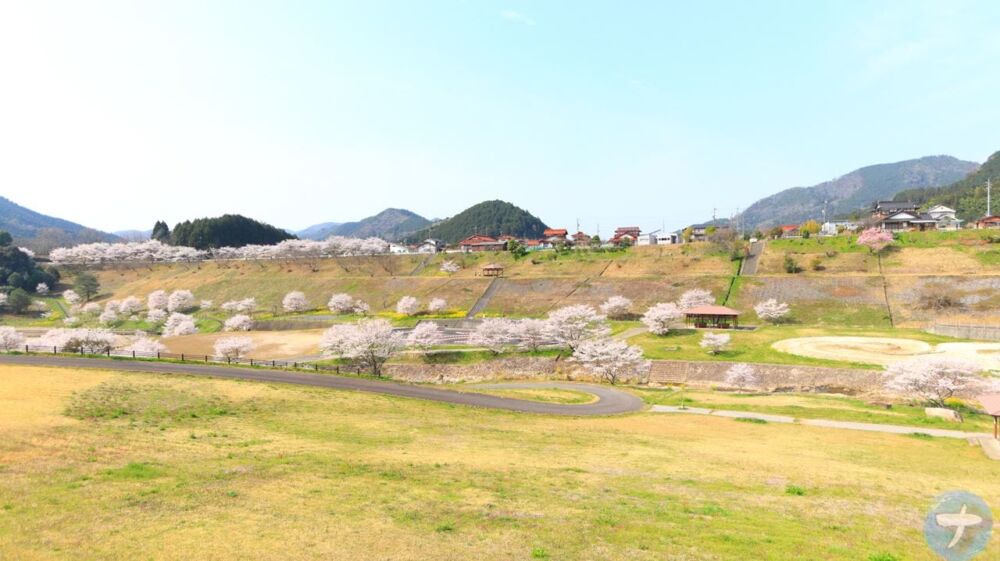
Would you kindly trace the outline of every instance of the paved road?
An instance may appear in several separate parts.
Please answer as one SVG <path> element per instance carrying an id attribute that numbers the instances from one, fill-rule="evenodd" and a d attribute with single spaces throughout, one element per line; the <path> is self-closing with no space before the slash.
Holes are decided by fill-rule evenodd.
<path id="1" fill-rule="evenodd" d="M 203 376 L 290 384 L 374 393 L 479 407 L 543 414 L 579 416 L 609 415 L 638 411 L 644 406 L 641 399 L 629 393 L 609 387 L 585 384 L 564 384 L 570 388 L 598 395 L 598 402 L 574 405 L 537 402 L 466 392 L 459 392 L 429 387 L 363 378 L 357 378 L 286 371 L 194 364 L 35 355 L 0 355 L 0 367 L 5 364 L 52 367 L 92 368 L 108 370 Z"/>
<path id="2" fill-rule="evenodd" d="M 740 276 L 751 276 L 756 274 L 759 264 L 760 257 L 764 250 L 764 241 L 757 241 L 750 245 L 749 252 L 742 265 Z"/>
<path id="3" fill-rule="evenodd" d="M 663 413 L 677 413 L 718 416 L 732 418 L 757 419 L 777 423 L 796 423 L 801 425 L 840 429 L 908 435 L 909 434 L 920 433 L 937 437 L 967 439 L 975 439 L 993 436 L 984 433 L 910 426 L 867 423 L 818 419 L 799 419 L 789 416 L 775 415 L 729 410 L 716 410 L 704 408 L 682 408 L 675 406 L 653 405 L 649 411 Z"/>

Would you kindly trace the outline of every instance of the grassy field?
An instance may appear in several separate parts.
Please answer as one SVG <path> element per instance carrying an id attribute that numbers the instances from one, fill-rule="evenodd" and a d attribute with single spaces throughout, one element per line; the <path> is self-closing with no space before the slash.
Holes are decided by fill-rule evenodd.
<path id="1" fill-rule="evenodd" d="M 9 559 L 313 559 L 338 560 L 595 559 L 785 560 L 803 557 L 831 560 L 934 559 L 921 537 L 922 519 L 937 493 L 964 488 L 1000 505 L 1000 488 L 995 465 L 964 441 L 875 434 L 687 416 L 640 414 L 611 418 L 556 418 L 481 410 L 388 397 L 261 384 L 87 371 L 5 367 L 0 384 L 0 554 Z M 982 559 L 1000 556 L 1000 543 L 995 539 Z"/>
<path id="2" fill-rule="evenodd" d="M 790 325 L 766 326 L 752 331 L 726 331 L 731 337 L 731 343 L 726 350 L 712 356 L 699 346 L 704 330 L 684 329 L 671 330 L 666 336 L 658 336 L 647 332 L 630 338 L 629 342 L 642 348 L 646 357 L 653 359 L 676 360 L 723 361 L 782 364 L 798 364 L 822 366 L 864 368 L 883 368 L 877 365 L 819 359 L 784 353 L 773 349 L 771 345 L 780 340 L 799 337 L 828 336 L 860 336 L 909 338 L 936 344 L 956 340 L 951 338 L 930 334 L 920 330 L 908 329 L 852 328 L 839 328 Z"/>

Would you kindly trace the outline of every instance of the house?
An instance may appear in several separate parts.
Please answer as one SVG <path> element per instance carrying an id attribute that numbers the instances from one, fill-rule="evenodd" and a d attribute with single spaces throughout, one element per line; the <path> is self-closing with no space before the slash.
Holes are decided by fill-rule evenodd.
<path id="1" fill-rule="evenodd" d="M 659 232 L 659 230 L 654 230 L 656 231 L 645 233 L 641 233 L 636 240 L 636 246 L 643 246 L 656 245 L 657 241 L 657 235 Z"/>
<path id="2" fill-rule="evenodd" d="M 932 207 L 926 211 L 926 214 L 937 221 L 937 230 L 958 230 L 961 226 L 962 220 L 957 219 L 955 210 L 944 205 L 939 204 Z"/>
<path id="3" fill-rule="evenodd" d="M 980 219 L 974 224 L 977 229 L 1000 229 L 1000 216 L 995 215 L 991 215 Z"/>
<path id="4" fill-rule="evenodd" d="M 543 238 L 547 241 L 553 244 L 565 243 L 567 242 L 568 232 L 566 229 L 545 229 L 543 232 Z"/>
<path id="5" fill-rule="evenodd" d="M 459 247 L 461 251 L 466 252 L 501 251 L 505 251 L 507 247 L 507 242 L 499 240 L 489 236 L 481 235 L 476 235 L 470 236 L 459 242 Z"/>
<path id="6" fill-rule="evenodd" d="M 680 233 L 676 232 L 661 232 L 656 235 L 656 245 L 668 245 L 681 243 L 680 240 Z"/>
<path id="7" fill-rule="evenodd" d="M 701 224 L 693 224 L 688 227 L 691 233 L 689 241 L 706 241 L 708 236 L 708 229 L 714 226 L 713 224 L 705 223 Z"/>
<path id="8" fill-rule="evenodd" d="M 641 234 L 641 229 L 638 227 L 633 227 L 620 227 L 616 229 L 613 236 L 609 241 L 610 245 L 634 244 Z"/>
<path id="9" fill-rule="evenodd" d="M 417 248 L 417 253 L 437 253 L 443 251 L 445 246 L 444 242 L 438 239 L 430 238 L 423 241 Z"/>
<path id="10" fill-rule="evenodd" d="M 410 248 L 404 245 L 393 243 L 389 243 L 389 254 L 407 254 L 411 253 Z"/>
<path id="11" fill-rule="evenodd" d="M 837 235 L 842 231 L 850 231 L 852 232 L 858 230 L 859 226 L 857 223 L 849 221 L 830 221 L 825 223 L 821 226 L 820 235 L 827 236 L 833 236 Z"/>
<path id="12" fill-rule="evenodd" d="M 879 229 L 889 231 L 908 231 L 913 230 L 922 231 L 933 230 L 937 229 L 938 221 L 928 214 L 908 210 L 893 213 L 878 220 L 876 224 Z"/>
<path id="13" fill-rule="evenodd" d="M 591 237 L 583 232 L 579 231 L 571 236 L 572 240 L 575 245 L 580 246 L 584 246 L 589 245 L 591 241 Z"/>
<path id="14" fill-rule="evenodd" d="M 886 218 L 895 213 L 904 212 L 915 213 L 919 210 L 919 205 L 908 201 L 877 201 L 873 206 L 872 218 L 876 221 Z"/>
<path id="15" fill-rule="evenodd" d="M 799 225 L 795 224 L 780 225 L 781 233 L 781 238 L 792 238 L 800 236 L 800 229 Z"/>

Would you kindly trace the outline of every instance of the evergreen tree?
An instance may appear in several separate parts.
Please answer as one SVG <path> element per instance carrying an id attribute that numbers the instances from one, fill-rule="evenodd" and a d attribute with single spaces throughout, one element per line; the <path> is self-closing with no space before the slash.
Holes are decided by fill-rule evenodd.
<path id="1" fill-rule="evenodd" d="M 85 272 L 81 272 L 76 275 L 74 282 L 74 290 L 87 301 L 99 293 L 100 286 L 98 280 L 93 274 Z"/>
<path id="2" fill-rule="evenodd" d="M 151 235 L 151 239 L 165 243 L 170 243 L 171 232 L 167 224 L 163 221 L 157 221 L 154 225 Z"/>

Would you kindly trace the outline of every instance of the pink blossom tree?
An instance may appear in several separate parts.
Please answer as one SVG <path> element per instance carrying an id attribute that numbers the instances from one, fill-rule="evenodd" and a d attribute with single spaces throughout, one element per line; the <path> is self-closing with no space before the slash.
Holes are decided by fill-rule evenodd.
<path id="1" fill-rule="evenodd" d="M 683 311 L 691 309 L 696 307 L 715 304 L 715 300 L 711 293 L 707 290 L 701 289 L 691 289 L 682 294 L 677 303 L 677 307 Z"/>
<path id="2" fill-rule="evenodd" d="M 751 365 L 744 363 L 738 363 L 733 365 L 726 371 L 725 383 L 732 387 L 736 387 L 738 391 L 743 392 L 745 388 L 759 385 L 759 379 L 754 369 Z"/>
<path id="3" fill-rule="evenodd" d="M 47 283 L 38 283 L 35 290 L 36 294 L 41 295 L 46 295 L 50 292 L 50 288 Z"/>
<path id="4" fill-rule="evenodd" d="M 894 238 L 891 232 L 875 228 L 870 228 L 863 231 L 857 238 L 857 244 L 868 248 L 873 253 L 877 254 L 893 243 Z"/>
<path id="5" fill-rule="evenodd" d="M 304 293 L 300 291 L 292 291 L 285 295 L 282 301 L 282 307 L 285 312 L 290 313 L 295 313 L 307 311 L 309 308 L 309 303 Z"/>
<path id="6" fill-rule="evenodd" d="M 364 319 L 355 324 L 340 324 L 327 329 L 321 340 L 320 347 L 325 355 L 346 358 L 357 362 L 376 376 L 381 376 L 385 362 L 405 347 L 405 340 L 404 336 L 393 329 L 391 323 L 382 319 Z"/>
<path id="7" fill-rule="evenodd" d="M 74 290 L 68 289 L 61 294 L 68 304 L 72 305 L 76 305 L 80 303 L 82 299 Z"/>
<path id="8" fill-rule="evenodd" d="M 438 313 L 446 310 L 447 306 L 447 301 L 442 298 L 434 298 L 429 301 L 428 307 L 428 311 L 434 313 Z"/>
<path id="9" fill-rule="evenodd" d="M 481 321 L 469 337 L 469 344 L 479 346 L 489 349 L 493 354 L 498 354 L 502 352 L 515 341 L 514 336 L 516 329 L 515 321 L 505 318 L 488 318 Z"/>
<path id="10" fill-rule="evenodd" d="M 701 347 L 706 349 L 710 354 L 715 355 L 724 350 L 731 340 L 730 335 L 723 333 L 705 332 L 699 344 Z"/>
<path id="11" fill-rule="evenodd" d="M 456 273 L 462 269 L 459 264 L 452 260 L 445 260 L 441 265 L 440 270 L 445 273 L 450 275 Z"/>
<path id="12" fill-rule="evenodd" d="M 177 312 L 170 314 L 163 326 L 162 333 L 162 337 L 172 337 L 190 335 L 198 332 L 194 319 L 192 316 Z"/>
<path id="13" fill-rule="evenodd" d="M 656 335 L 666 335 L 674 324 L 685 315 L 675 303 L 659 303 L 648 309 L 641 319 L 642 323 L 647 327 L 650 332 Z"/>
<path id="14" fill-rule="evenodd" d="M 0 351 L 9 352 L 19 350 L 23 350 L 25 343 L 25 337 L 17 331 L 14 327 L 8 326 L 0 326 Z"/>
<path id="15" fill-rule="evenodd" d="M 624 318 L 630 313 L 632 306 L 632 301 L 625 297 L 617 295 L 611 297 L 600 306 L 600 311 L 609 318 L 616 319 Z"/>
<path id="16" fill-rule="evenodd" d="M 620 381 L 634 380 L 641 382 L 645 380 L 651 368 L 651 362 L 644 359 L 641 349 L 635 346 L 630 346 L 622 341 L 616 341 L 606 337 L 599 337 L 581 341 L 573 353 L 572 360 L 578 362 L 587 369 L 613 385 Z"/>
<path id="17" fill-rule="evenodd" d="M 421 322 L 411 331 L 407 338 L 407 345 L 418 348 L 423 350 L 427 350 L 435 346 L 443 344 L 443 334 L 438 324 L 431 322 Z"/>
<path id="18" fill-rule="evenodd" d="M 356 302 L 354 298 L 350 295 L 345 293 L 339 293 L 331 296 L 328 302 L 328 309 L 335 314 L 350 314 L 355 312 Z"/>
<path id="19" fill-rule="evenodd" d="M 142 311 L 143 307 L 143 303 L 138 297 L 132 296 L 128 296 L 121 301 L 119 305 L 119 310 L 122 314 L 129 315 L 136 314 Z"/>
<path id="20" fill-rule="evenodd" d="M 165 345 L 159 341 L 148 336 L 145 332 L 137 331 L 134 338 L 131 341 L 123 350 L 129 352 L 134 352 L 142 356 L 149 356 L 166 351 L 167 349 Z"/>
<path id="21" fill-rule="evenodd" d="M 958 394 L 968 394 L 988 391 L 996 388 L 996 383 L 991 383 L 981 375 L 983 368 L 974 362 L 962 359 L 938 356 L 917 357 L 894 363 L 888 366 L 885 373 L 885 388 L 891 392 L 921 399 L 936 407 L 947 407 L 946 400 Z"/>
<path id="22" fill-rule="evenodd" d="M 167 299 L 167 308 L 168 312 L 184 312 L 189 311 L 195 308 L 197 301 L 191 291 L 180 289 L 172 292 Z"/>
<path id="23" fill-rule="evenodd" d="M 547 323 L 549 337 L 558 344 L 573 350 L 584 340 L 606 336 L 610 334 L 610 329 L 607 325 L 605 316 L 598 314 L 593 307 L 586 305 L 571 305 L 549 312 Z"/>
<path id="24" fill-rule="evenodd" d="M 250 297 L 241 299 L 228 301 L 223 303 L 220 307 L 223 311 L 233 314 L 238 313 L 248 314 L 253 312 L 257 306 L 256 298 Z"/>
<path id="25" fill-rule="evenodd" d="M 789 305 L 772 298 L 758 303 L 754 306 L 754 310 L 759 319 L 775 324 L 780 323 L 789 314 L 790 310 Z"/>
<path id="26" fill-rule="evenodd" d="M 253 340 L 249 337 L 243 336 L 230 336 L 217 339 L 213 348 L 215 356 L 226 358 L 227 360 L 245 357 L 253 351 L 255 347 Z"/>
<path id="27" fill-rule="evenodd" d="M 169 298 L 167 294 L 164 290 L 157 290 L 147 295 L 147 310 L 166 310 L 168 305 L 168 300 Z"/>
<path id="28" fill-rule="evenodd" d="M 415 297 L 409 296 L 403 296 L 397 303 L 396 308 L 396 312 L 403 315 L 410 316 L 416 315 L 420 309 L 419 301 Z"/>
<path id="29" fill-rule="evenodd" d="M 528 318 L 516 321 L 514 328 L 514 335 L 517 341 L 519 347 L 523 350 L 535 352 L 544 344 L 551 342 L 550 331 L 547 320 Z"/>
<path id="30" fill-rule="evenodd" d="M 239 331 L 243 331 L 243 332 L 252 330 L 254 325 L 253 319 L 249 316 L 244 314 L 236 314 L 225 320 L 223 330 L 228 332 Z"/>

